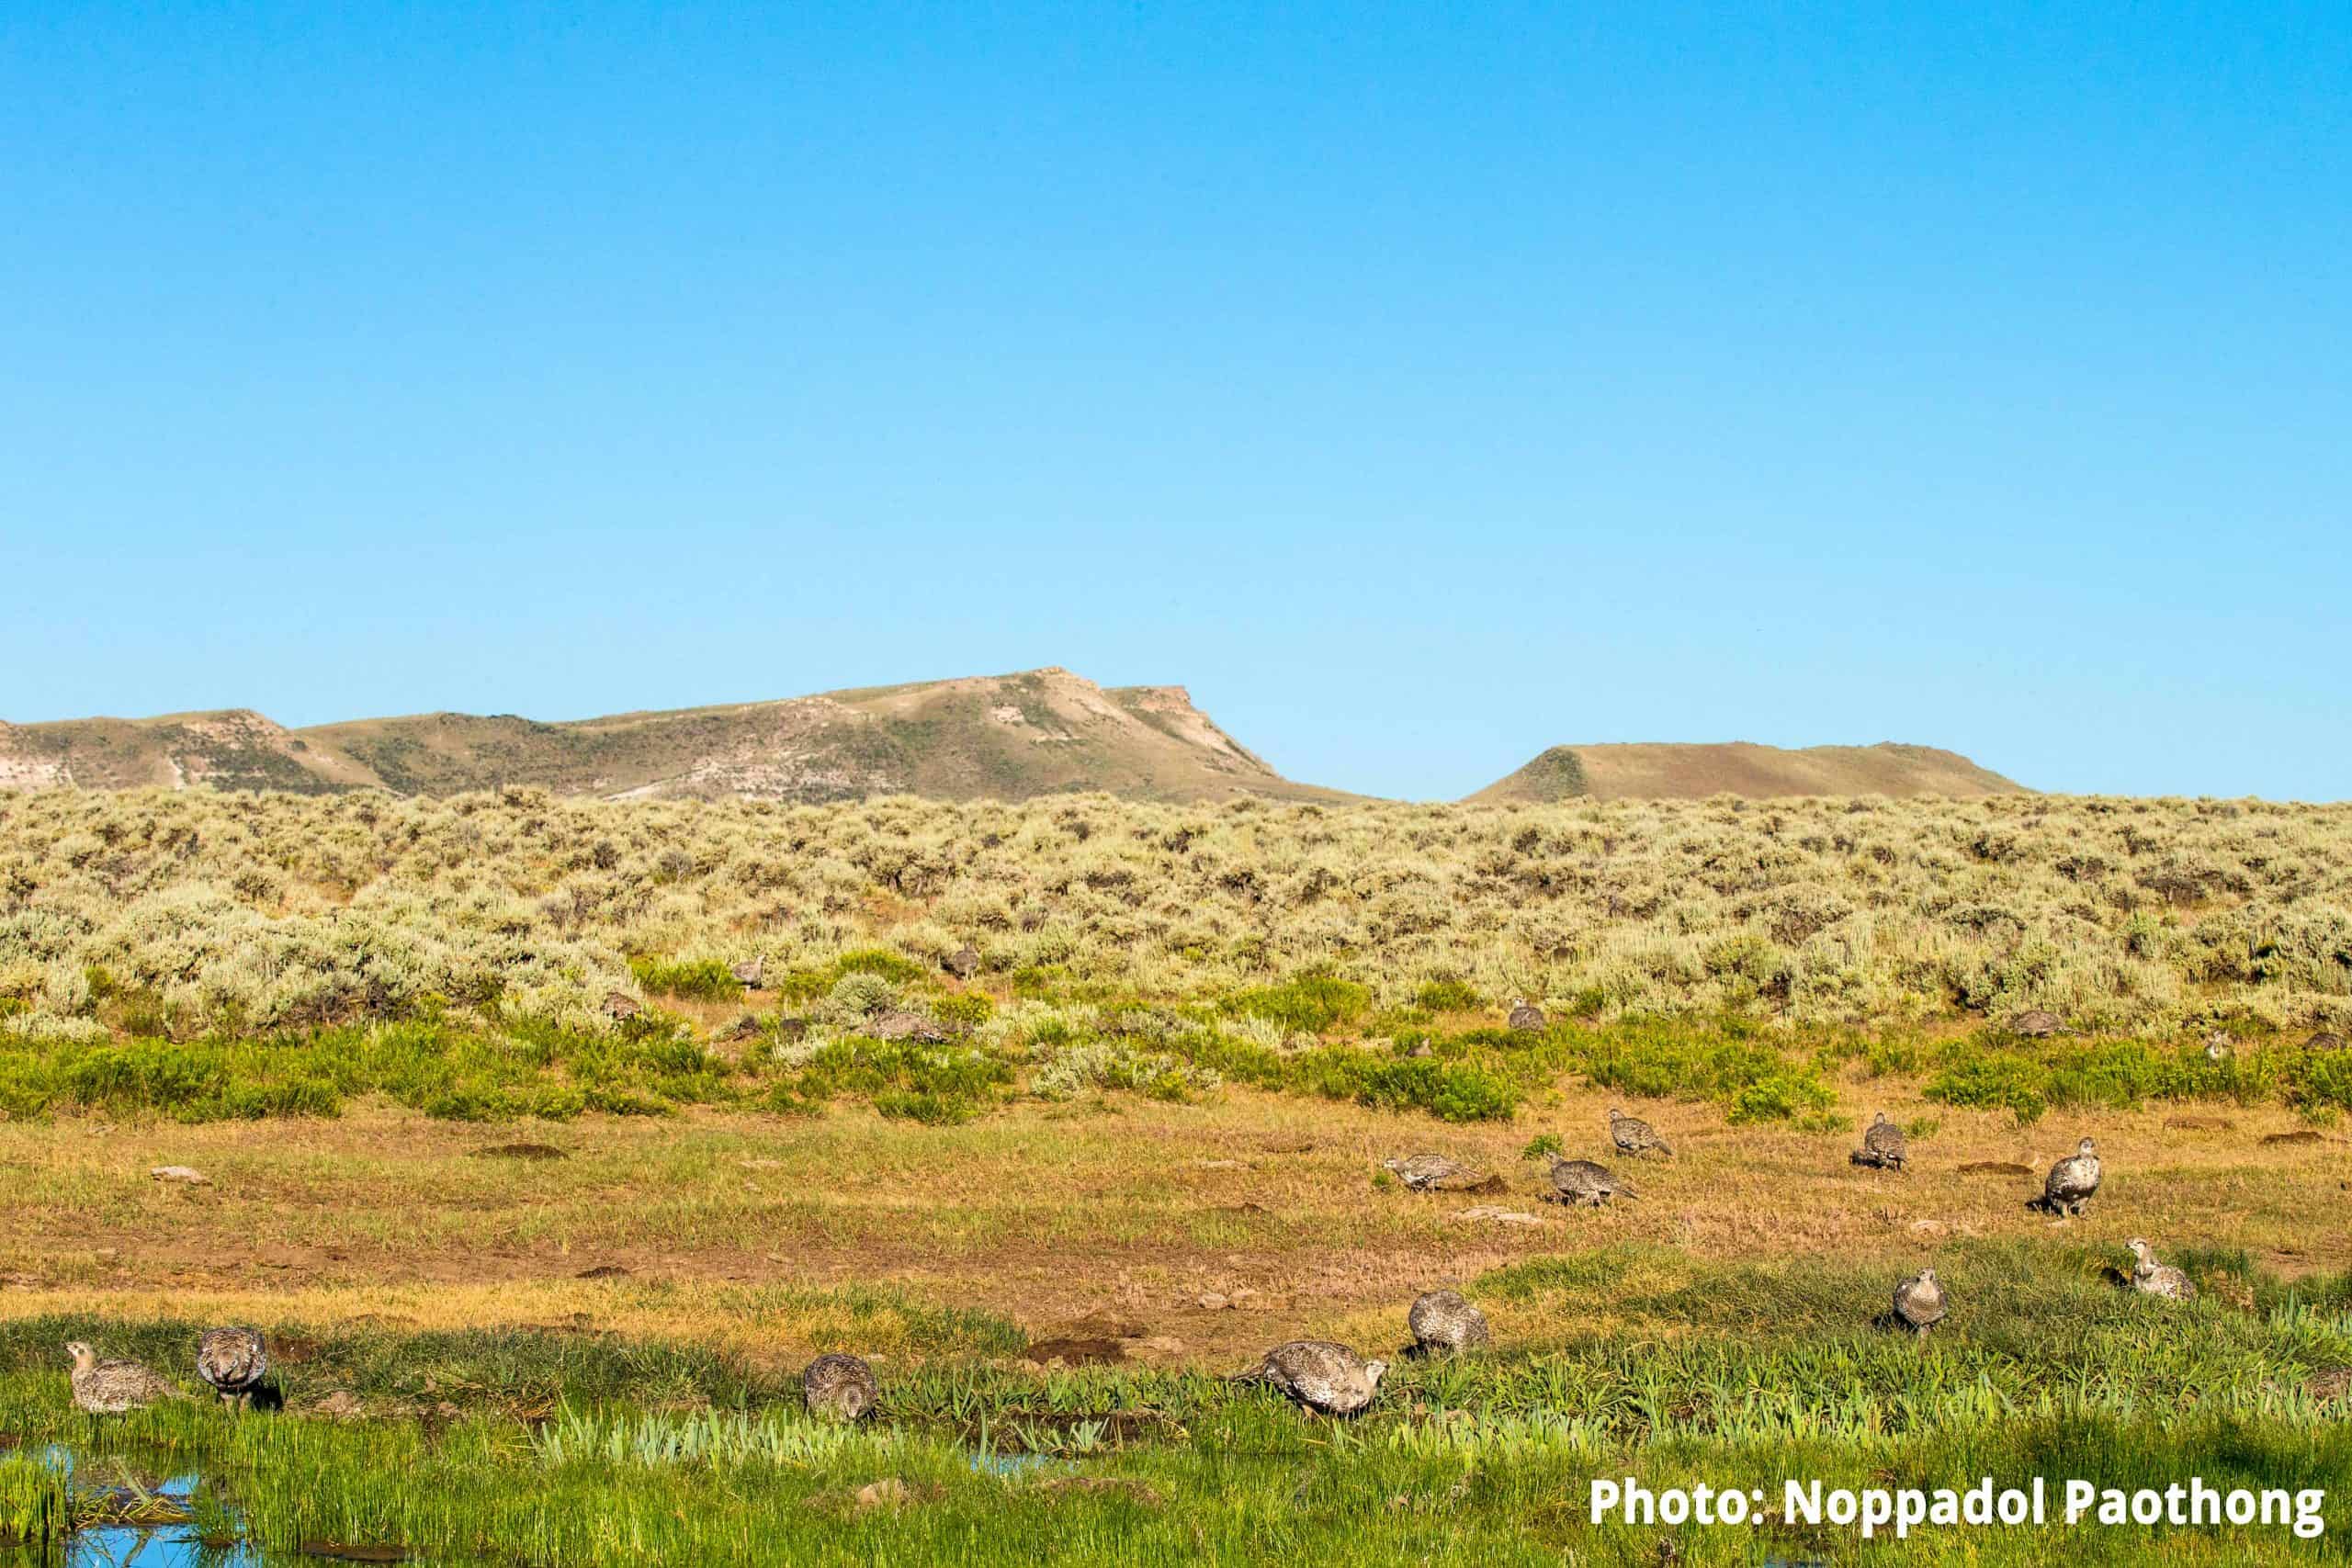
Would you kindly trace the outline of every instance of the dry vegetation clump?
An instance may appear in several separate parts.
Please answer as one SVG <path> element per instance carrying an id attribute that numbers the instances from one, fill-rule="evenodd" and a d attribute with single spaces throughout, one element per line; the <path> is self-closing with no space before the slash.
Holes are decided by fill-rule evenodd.
<path id="1" fill-rule="evenodd" d="M 129 1037 L 188 1042 L 458 1018 L 530 1031 L 547 1060 L 684 1026 L 607 1017 L 614 994 L 684 1007 L 741 998 L 729 965 L 760 957 L 780 1012 L 762 1024 L 756 1065 L 819 1079 L 783 1085 L 780 1102 L 844 1082 L 922 1089 L 875 1043 L 1033 1065 L 1045 1093 L 1115 1087 L 1181 1095 L 1226 1077 L 1487 1113 L 1497 1081 L 1593 1063 L 1556 1050 L 1510 1071 L 1504 1037 L 1412 1061 L 1404 1032 L 1527 996 L 1558 1018 L 1610 1027 L 1701 1016 L 1796 1040 L 1828 1031 L 1992 1027 L 2023 1008 L 2051 1009 L 2082 1039 L 2227 1028 L 2249 1036 L 2352 1024 L 2352 808 L 2199 801 L 1999 796 L 1973 801 L 1581 802 L 1540 807 L 1162 805 L 1084 795 L 1012 805 L 895 799 L 814 807 L 767 802 L 598 802 L 516 789 L 445 799 L 158 792 L 0 794 L 0 1023 L 17 1041 L 94 1048 Z M 1960 1071 L 1959 1103 L 2030 1103 L 2051 1093 L 2043 1057 Z M 1371 1066 L 1329 1057 L 1331 1038 L 1387 1034 L 1399 1059 Z M 949 976 L 950 960 L 969 946 L 980 960 L 968 983 Z"/>

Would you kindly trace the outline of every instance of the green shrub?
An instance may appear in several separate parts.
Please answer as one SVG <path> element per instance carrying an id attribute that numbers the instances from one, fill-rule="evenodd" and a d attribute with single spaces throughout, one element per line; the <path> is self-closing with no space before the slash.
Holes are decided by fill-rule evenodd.
<path id="1" fill-rule="evenodd" d="M 1416 1006 L 1432 1012 L 1465 1011 L 1482 1006 L 1482 998 L 1465 982 L 1452 977 L 1426 982 L 1413 994 Z"/>
<path id="2" fill-rule="evenodd" d="M 1278 985 L 1241 992 L 1227 1000 L 1228 1012 L 1268 1020 L 1289 1032 L 1320 1034 L 1359 1020 L 1370 1007 L 1371 994 L 1367 987 L 1324 974 L 1308 974 Z"/>
<path id="3" fill-rule="evenodd" d="M 745 989 L 726 963 L 713 959 L 675 962 L 642 956 L 629 959 L 629 968 L 642 989 L 650 994 L 707 1001 L 739 1000 Z"/>

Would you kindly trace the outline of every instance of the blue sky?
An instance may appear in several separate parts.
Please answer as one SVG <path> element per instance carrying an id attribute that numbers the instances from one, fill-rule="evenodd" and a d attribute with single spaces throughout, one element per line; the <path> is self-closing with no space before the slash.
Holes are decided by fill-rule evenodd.
<path id="1" fill-rule="evenodd" d="M 288 723 L 446 708 L 565 717 L 1061 663 L 1109 683 L 1174 682 L 1294 777 L 1387 795 L 1456 796 L 1561 740 L 1928 741 L 2050 789 L 2352 796 L 2352 7 L 2330 5 L 1589 6 L 76 6 L 0 7 L 0 715 L 17 720 L 251 705 Z"/>

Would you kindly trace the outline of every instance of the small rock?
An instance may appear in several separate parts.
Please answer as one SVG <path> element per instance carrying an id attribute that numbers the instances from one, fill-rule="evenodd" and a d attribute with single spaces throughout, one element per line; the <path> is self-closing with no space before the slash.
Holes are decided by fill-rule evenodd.
<path id="1" fill-rule="evenodd" d="M 151 1176 L 159 1181 L 188 1185 L 209 1185 L 209 1178 L 195 1168 L 185 1166 L 173 1165 L 154 1168 L 151 1170 Z"/>
<path id="2" fill-rule="evenodd" d="M 885 1478 L 869 1483 L 860 1488 L 855 1496 L 856 1506 L 861 1511 L 868 1511 L 878 1507 L 901 1506 L 909 1500 L 910 1493 L 904 1482 L 896 1478 Z"/>

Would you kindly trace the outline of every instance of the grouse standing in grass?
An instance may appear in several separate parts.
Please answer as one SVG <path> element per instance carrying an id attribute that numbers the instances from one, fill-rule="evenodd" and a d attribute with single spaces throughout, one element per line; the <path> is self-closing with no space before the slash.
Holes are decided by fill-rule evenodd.
<path id="1" fill-rule="evenodd" d="M 136 1361 L 118 1359 L 100 1360 L 88 1344 L 75 1340 L 64 1346 L 73 1366 L 70 1380 L 74 1404 L 91 1417 L 94 1442 L 99 1417 L 146 1407 L 160 1399 L 178 1397 L 180 1392 L 163 1377 Z"/>
<path id="2" fill-rule="evenodd" d="M 242 1410 L 250 1407 L 253 1395 L 267 1377 L 271 1366 L 262 1335 L 248 1327 L 227 1326 L 206 1330 L 198 1340 L 197 1367 L 199 1377 L 217 1392 L 221 1401 Z"/>
<path id="3" fill-rule="evenodd" d="M 1355 1416 L 1370 1406 L 1387 1364 L 1382 1359 L 1363 1359 L 1348 1347 L 1330 1341 L 1294 1340 L 1269 1350 L 1257 1367 L 1235 1376 L 1234 1382 L 1261 1382 L 1278 1389 L 1306 1407 L 1329 1416 Z"/>
<path id="4" fill-rule="evenodd" d="M 1918 1274 L 1899 1283 L 1893 1292 L 1893 1315 L 1895 1322 L 1917 1331 L 1922 1339 L 1948 1315 L 1946 1295 L 1932 1268 L 1923 1268 Z"/>
<path id="5" fill-rule="evenodd" d="M 1545 1029 L 1547 1022 L 1545 1015 L 1541 1009 L 1519 998 L 1513 998 L 1507 1017 L 1508 1027 L 1514 1032 L 1539 1032 Z"/>
<path id="6" fill-rule="evenodd" d="M 2008 1032 L 2022 1038 L 2045 1038 L 2057 1034 L 2064 1027 L 2061 1020 L 2049 1010 L 2036 1009 L 2016 1014 L 2008 1022 Z"/>
<path id="7" fill-rule="evenodd" d="M 819 1357 L 804 1370 L 802 1380 L 805 1405 L 812 1415 L 842 1422 L 855 1422 L 865 1418 L 875 1408 L 879 1390 L 869 1364 L 858 1356 L 831 1352 Z"/>
<path id="8" fill-rule="evenodd" d="M 2053 1214 L 2079 1215 L 2098 1189 L 2103 1172 L 2091 1137 L 2080 1140 L 2075 1154 L 2058 1160 L 2049 1172 L 2040 1206 Z"/>
<path id="9" fill-rule="evenodd" d="M 1671 1157 L 1672 1150 L 1645 1121 L 1627 1116 L 1620 1109 L 1612 1108 L 1608 1114 L 1611 1141 L 1618 1151 L 1628 1156 L 1640 1156 L 1654 1152 L 1662 1157 Z"/>
<path id="10" fill-rule="evenodd" d="M 1442 1155 L 1423 1153 L 1383 1161 L 1384 1168 L 1394 1174 L 1404 1186 L 1413 1191 L 1458 1191 L 1477 1188 L 1487 1179 L 1487 1173 L 1479 1168 Z"/>
<path id="11" fill-rule="evenodd" d="M 1849 1156 L 1853 1164 L 1881 1168 L 1904 1169 L 1907 1156 L 1905 1135 L 1901 1126 L 1890 1121 L 1883 1111 L 1878 1111 L 1872 1123 L 1863 1134 L 1862 1147 Z"/>
<path id="12" fill-rule="evenodd" d="M 730 964 L 730 973 L 733 978 L 745 988 L 755 990 L 761 987 L 763 976 L 763 955 Z"/>
<path id="13" fill-rule="evenodd" d="M 943 960 L 943 966 L 959 980 L 968 980 L 978 972 L 982 964 L 982 956 L 975 946 L 967 942 Z"/>
<path id="14" fill-rule="evenodd" d="M 1440 1290 L 1422 1293 L 1412 1303 L 1408 1313 L 1408 1325 L 1415 1340 L 1412 1354 L 1428 1355 L 1462 1352 L 1486 1347 L 1491 1342 L 1488 1324 L 1480 1310 L 1453 1290 Z"/>
<path id="15" fill-rule="evenodd" d="M 1545 1200 L 1569 1205 L 1600 1206 L 1617 1197 L 1635 1198 L 1639 1195 L 1624 1186 L 1605 1168 L 1590 1160 L 1555 1158 L 1547 1174 L 1554 1192 L 1544 1195 Z"/>
<path id="16" fill-rule="evenodd" d="M 2197 1289 L 2185 1271 L 2177 1267 L 2158 1262 L 2145 1239 L 2133 1238 L 2126 1244 L 2136 1258 L 2131 1278 L 2132 1287 L 2135 1292 L 2184 1302 L 2195 1298 Z"/>

